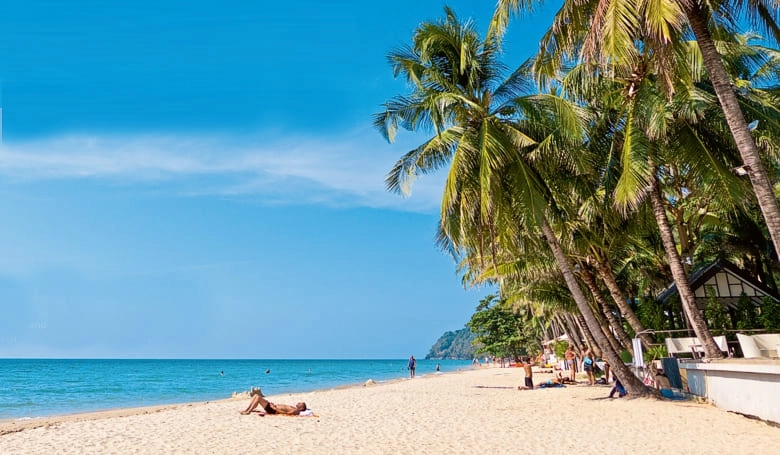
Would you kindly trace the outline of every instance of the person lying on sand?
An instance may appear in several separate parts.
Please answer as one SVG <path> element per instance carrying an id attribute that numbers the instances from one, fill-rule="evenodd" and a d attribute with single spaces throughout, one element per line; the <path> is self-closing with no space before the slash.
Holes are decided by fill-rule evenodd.
<path id="1" fill-rule="evenodd" d="M 576 384 L 578 383 L 574 380 L 573 380 L 568 377 L 563 377 L 561 373 L 562 372 L 558 372 L 557 377 L 558 382 L 561 384 Z"/>
<path id="2" fill-rule="evenodd" d="M 541 382 L 536 385 L 536 388 L 540 388 L 563 387 L 566 383 L 572 384 L 577 382 L 572 382 L 570 378 L 564 378 L 559 372 L 558 376 Z M 518 390 L 532 390 L 532 388 L 520 386 L 518 386 Z"/>
<path id="3" fill-rule="evenodd" d="M 563 385 L 559 379 L 554 377 L 548 380 L 540 382 L 536 385 L 536 389 L 537 388 L 562 387 Z M 517 390 L 533 390 L 533 387 L 523 386 L 518 386 Z"/>
<path id="4" fill-rule="evenodd" d="M 240 412 L 240 414 L 245 415 L 249 414 L 260 405 L 266 414 L 293 415 L 300 415 L 301 412 L 306 411 L 307 407 L 306 402 L 300 402 L 293 406 L 282 404 L 276 404 L 265 400 L 260 388 L 253 388 L 250 394 L 253 398 L 246 410 Z"/>

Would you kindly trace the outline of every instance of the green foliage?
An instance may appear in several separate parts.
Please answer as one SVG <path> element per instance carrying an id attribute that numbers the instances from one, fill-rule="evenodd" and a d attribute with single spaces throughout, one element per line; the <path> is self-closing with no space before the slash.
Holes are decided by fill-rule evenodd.
<path id="1" fill-rule="evenodd" d="M 777 301 L 770 297 L 766 297 L 762 300 L 761 313 L 759 317 L 759 321 L 764 328 L 769 331 L 774 331 L 780 329 L 780 305 Z"/>
<path id="2" fill-rule="evenodd" d="M 445 20 L 420 25 L 410 46 L 400 48 L 389 55 L 395 75 L 404 76 L 412 93 L 392 98 L 375 117 L 375 126 L 391 143 L 399 128 L 429 135 L 427 140 L 398 160 L 385 181 L 390 191 L 407 194 L 416 177 L 442 169 L 448 169 L 437 240 L 441 248 L 454 256 L 468 280 L 506 284 L 523 292 L 519 304 L 540 302 L 525 291 L 555 266 L 547 256 L 530 253 L 540 240 L 533 222 L 542 220 L 553 206 L 557 215 L 550 218 L 554 233 L 567 240 L 566 251 L 574 257 L 602 256 L 623 272 L 620 282 L 629 297 L 646 296 L 636 309 L 643 326 L 660 332 L 685 326 L 680 301 L 655 302 L 654 296 L 670 282 L 668 263 L 652 211 L 642 200 L 650 177 L 659 178 L 683 254 L 701 262 L 704 234 L 751 233 L 735 226 L 726 231 L 734 209 L 745 201 L 741 185 L 730 169 L 740 162 L 710 84 L 701 70 L 700 56 L 676 33 L 645 43 L 643 21 L 612 21 L 612 25 L 627 29 L 595 32 L 607 37 L 609 60 L 620 61 L 607 72 L 586 63 L 561 79 L 530 80 L 527 69 L 554 68 L 546 77 L 557 77 L 551 54 L 503 78 L 498 33 L 481 40 L 471 20 L 462 24 L 449 8 Z M 495 296 L 487 296 L 478 307 L 468 326 L 482 345 L 476 352 L 516 356 L 534 345 L 527 315 L 515 313 Z M 762 120 L 756 134 L 765 150 L 777 149 L 776 98 L 759 98 L 761 90 L 738 90 L 739 94 Z M 774 53 L 736 52 L 743 46 L 728 45 L 734 80 L 754 75 L 778 74 Z M 564 57 L 580 48 L 583 29 L 569 33 L 551 34 L 541 49 Z M 751 301 L 741 301 L 737 313 L 740 328 L 757 327 L 759 317 Z M 622 224 L 609 222 L 611 211 L 597 208 L 614 205 L 616 192 L 633 218 Z M 709 301 L 709 322 L 717 334 L 730 325 L 723 308 Z M 587 26 L 591 13 L 565 14 L 583 5 L 568 1 L 561 25 Z M 766 327 L 780 325 L 780 308 L 768 302 L 759 319 Z M 712 242 L 717 252 L 752 257 L 753 242 L 750 250 L 727 248 L 719 238 Z M 578 113 L 597 113 L 584 119 L 582 125 L 594 126 L 585 142 L 579 123 L 561 121 L 579 118 Z M 572 99 L 558 99 L 555 93 L 530 93 L 539 85 L 555 86 Z M 647 351 L 648 358 L 666 356 L 664 347 Z M 638 72 L 635 65 L 640 55 L 649 58 Z M 504 27 L 508 16 L 501 15 L 495 27 Z M 626 52 L 615 52 L 616 43 L 626 45 Z M 665 51 L 657 61 L 649 50 Z M 760 72 L 749 61 L 768 65 Z M 747 241 L 763 235 L 763 225 L 757 235 L 746 235 Z M 562 41 L 570 49 L 554 53 Z M 698 323 L 700 314 L 692 310 L 690 317 Z M 732 39 L 723 32 L 722 39 L 733 45 Z M 507 6 L 524 2 L 498 2 Z M 578 216 L 566 216 L 569 209 Z"/>
<path id="3" fill-rule="evenodd" d="M 568 347 L 569 343 L 566 341 L 560 340 L 555 343 L 554 351 L 557 358 L 561 359 L 565 358 L 565 353 Z"/>
<path id="4" fill-rule="evenodd" d="M 632 361 L 632 357 L 631 353 L 627 350 L 623 350 L 620 354 L 621 360 L 625 363 L 631 363 Z"/>
<path id="5" fill-rule="evenodd" d="M 443 334 L 431 348 L 425 359 L 473 359 L 479 346 L 474 344 L 476 337 L 469 328 L 464 328 L 456 331 L 449 331 Z"/>
<path id="6" fill-rule="evenodd" d="M 663 345 L 659 345 L 657 346 L 651 346 L 648 350 L 644 352 L 644 360 L 647 362 L 665 357 L 668 357 L 667 347 Z"/>
<path id="7" fill-rule="evenodd" d="M 741 330 L 758 328 L 758 317 L 755 306 L 750 298 L 743 293 L 740 297 L 737 303 L 736 315 L 737 323 L 736 321 L 737 329 Z"/>
<path id="8" fill-rule="evenodd" d="M 668 329 L 668 320 L 662 303 L 652 298 L 644 298 L 639 304 L 636 310 L 637 316 L 645 327 L 652 328 L 656 330 Z"/>
<path id="9" fill-rule="evenodd" d="M 708 302 L 705 311 L 705 317 L 712 334 L 713 336 L 724 335 L 729 328 L 730 322 L 729 315 L 717 297 L 713 296 L 708 296 Z"/>
<path id="10" fill-rule="evenodd" d="M 482 299 L 477 307 L 476 311 L 467 325 L 476 336 L 476 342 L 481 343 L 482 347 L 477 349 L 476 353 L 487 353 L 494 356 L 503 357 L 509 356 L 515 358 L 528 354 L 528 345 L 533 345 L 533 340 L 524 333 L 524 318 L 519 314 L 514 313 L 502 300 L 493 295 L 489 295 Z"/>

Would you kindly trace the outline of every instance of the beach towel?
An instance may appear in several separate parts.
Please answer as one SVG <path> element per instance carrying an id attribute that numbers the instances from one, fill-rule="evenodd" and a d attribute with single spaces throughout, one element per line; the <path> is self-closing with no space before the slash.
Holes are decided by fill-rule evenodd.
<path id="1" fill-rule="evenodd" d="M 562 384 L 560 384 L 542 383 L 537 386 L 539 388 L 561 388 L 566 387 Z"/>

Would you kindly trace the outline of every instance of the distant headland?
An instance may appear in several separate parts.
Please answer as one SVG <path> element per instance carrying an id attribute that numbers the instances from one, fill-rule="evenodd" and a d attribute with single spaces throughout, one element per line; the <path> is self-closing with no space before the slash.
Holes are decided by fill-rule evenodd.
<path id="1" fill-rule="evenodd" d="M 464 359 L 473 359 L 476 355 L 476 350 L 480 347 L 473 344 L 476 337 L 467 327 L 456 331 L 449 331 L 444 333 L 431 348 L 425 359 L 451 359 L 455 360 Z"/>

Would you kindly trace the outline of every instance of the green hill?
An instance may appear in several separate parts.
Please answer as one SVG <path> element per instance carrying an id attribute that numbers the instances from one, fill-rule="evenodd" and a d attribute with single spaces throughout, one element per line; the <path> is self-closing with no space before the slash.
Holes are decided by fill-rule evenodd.
<path id="1" fill-rule="evenodd" d="M 456 331 L 449 331 L 443 334 L 439 339 L 432 347 L 424 359 L 470 359 L 474 358 L 477 347 L 472 344 L 476 336 L 472 334 L 469 328 L 464 328 Z"/>

